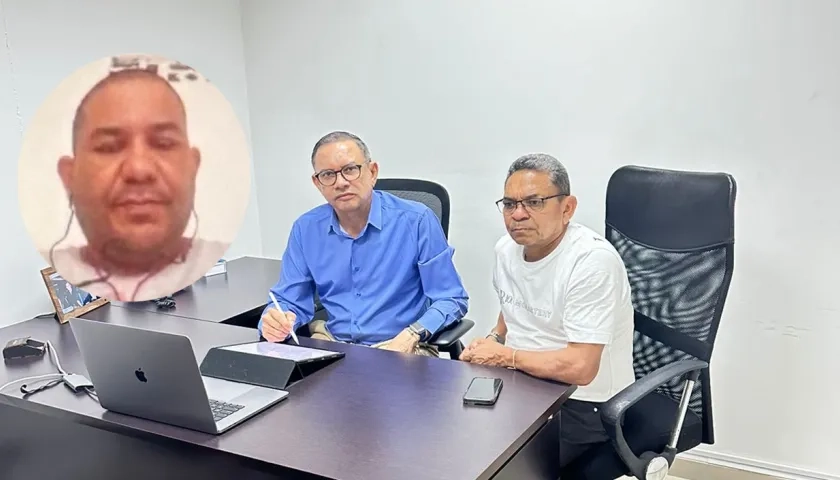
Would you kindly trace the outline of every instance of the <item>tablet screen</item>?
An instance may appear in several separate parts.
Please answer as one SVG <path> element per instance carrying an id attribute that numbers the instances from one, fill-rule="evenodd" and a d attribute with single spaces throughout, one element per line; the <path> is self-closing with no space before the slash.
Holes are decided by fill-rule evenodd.
<path id="1" fill-rule="evenodd" d="M 334 356 L 337 353 L 328 351 L 280 343 L 264 342 L 251 343 L 221 347 L 223 350 L 235 351 L 247 353 L 291 360 L 299 362 Z"/>

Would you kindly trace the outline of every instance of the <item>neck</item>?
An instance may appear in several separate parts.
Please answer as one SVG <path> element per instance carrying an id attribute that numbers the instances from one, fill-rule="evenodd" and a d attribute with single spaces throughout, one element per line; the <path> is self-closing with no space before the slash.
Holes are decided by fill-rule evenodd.
<path id="1" fill-rule="evenodd" d="M 368 222 L 371 208 L 371 202 L 368 203 L 356 210 L 348 212 L 341 212 L 335 211 L 340 225 L 346 233 L 355 238 L 361 233 L 367 223 Z"/>
<path id="2" fill-rule="evenodd" d="M 173 263 L 180 261 L 185 258 L 192 245 L 192 240 L 187 238 L 179 238 L 166 247 L 139 252 L 121 244 L 108 244 L 98 247 L 88 245 L 82 248 L 81 254 L 83 261 L 99 271 L 106 272 L 111 275 L 126 276 L 132 276 L 157 273 Z"/>
<path id="3" fill-rule="evenodd" d="M 524 249 L 525 262 L 535 262 L 544 258 L 554 251 L 561 242 L 567 230 L 568 229 L 564 227 L 558 235 L 547 243 L 539 245 L 527 246 Z"/>

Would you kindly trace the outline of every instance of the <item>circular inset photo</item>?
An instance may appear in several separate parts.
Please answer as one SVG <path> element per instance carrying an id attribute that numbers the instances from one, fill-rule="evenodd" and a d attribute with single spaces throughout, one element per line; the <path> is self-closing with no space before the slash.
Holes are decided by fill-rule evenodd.
<path id="1" fill-rule="evenodd" d="M 250 158 L 247 138 L 230 103 L 203 75 L 183 63 L 151 55 L 133 54 L 105 58 L 82 67 L 63 80 L 38 109 L 24 136 L 19 163 L 19 202 L 24 223 L 39 252 L 63 279 L 92 295 L 114 301 L 145 301 L 164 297 L 188 287 L 209 271 L 222 257 L 240 229 L 249 198 L 250 180 Z"/>

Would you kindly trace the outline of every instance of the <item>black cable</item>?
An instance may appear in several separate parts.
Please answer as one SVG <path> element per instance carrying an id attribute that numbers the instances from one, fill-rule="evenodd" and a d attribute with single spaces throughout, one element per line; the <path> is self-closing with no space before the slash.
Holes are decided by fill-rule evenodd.
<path id="1" fill-rule="evenodd" d="M 96 269 L 99 277 L 80 282 L 74 284 L 75 287 L 83 290 L 88 286 L 100 283 L 105 283 L 118 300 L 131 302 L 135 301 L 136 296 L 140 289 L 156 272 L 150 272 L 139 281 L 130 299 L 119 299 L 119 295 L 115 286 L 109 281 L 112 275 L 109 272 L 101 273 L 98 267 Z M 75 215 L 75 209 L 72 204 L 71 198 L 71 214 L 69 218 L 63 235 L 55 242 L 51 246 L 49 252 L 49 261 L 51 266 L 55 268 L 54 252 L 60 243 L 66 240 L 69 235 Z M 193 232 L 188 241 L 190 249 L 196 237 L 199 227 L 199 218 L 194 207 L 191 213 L 195 220 L 195 227 Z M 188 253 L 184 253 L 174 260 L 172 264 L 182 264 L 186 262 Z M 110 245 L 117 243 L 119 239 L 113 239 L 105 243 L 105 250 Z"/>

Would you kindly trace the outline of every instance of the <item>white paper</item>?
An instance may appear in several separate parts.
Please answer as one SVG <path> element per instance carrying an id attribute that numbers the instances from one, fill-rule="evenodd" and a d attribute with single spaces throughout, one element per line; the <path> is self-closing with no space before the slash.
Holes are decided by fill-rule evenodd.
<path id="1" fill-rule="evenodd" d="M 222 347 L 225 350 L 234 351 L 286 359 L 296 361 L 302 361 L 322 358 L 336 355 L 332 352 L 279 343 L 263 342 L 257 342 L 245 344 Z"/>

